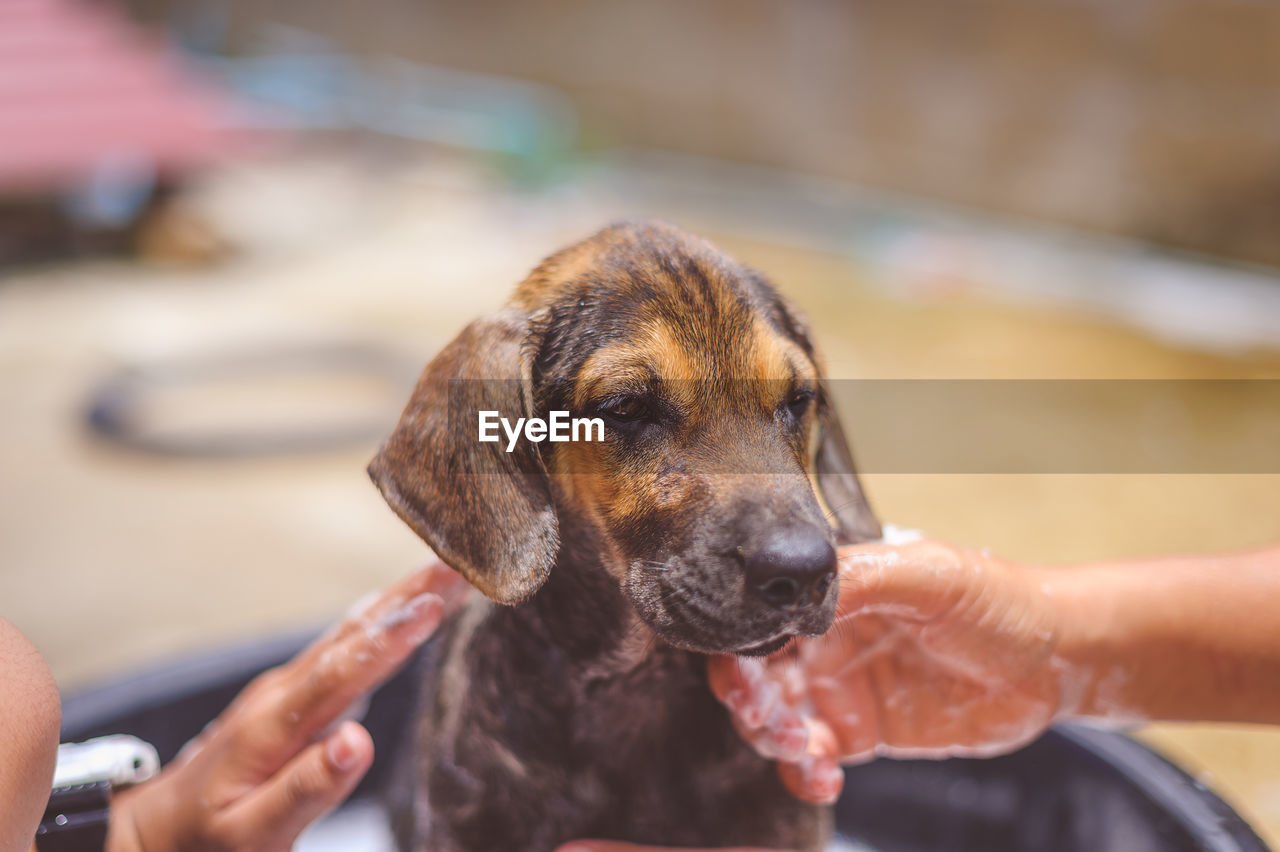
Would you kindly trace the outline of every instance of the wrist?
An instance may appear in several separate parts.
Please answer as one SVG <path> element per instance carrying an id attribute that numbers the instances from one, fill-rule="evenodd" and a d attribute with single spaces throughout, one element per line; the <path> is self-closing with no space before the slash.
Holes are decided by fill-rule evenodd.
<path id="1" fill-rule="evenodd" d="M 1054 613 L 1058 633 L 1052 665 L 1059 678 L 1059 706 L 1055 719 L 1081 719 L 1131 722 L 1143 720 L 1146 716 L 1134 693 L 1134 661 L 1140 640 L 1132 620 L 1126 616 L 1125 602 L 1137 599 L 1131 592 L 1117 585 L 1118 578 L 1105 566 L 1084 565 L 1045 568 L 1041 589 Z"/>
<path id="2" fill-rule="evenodd" d="M 132 788 L 115 795 L 112 801 L 105 852 L 146 852 L 137 823 L 134 805 L 136 797 L 145 788 Z"/>

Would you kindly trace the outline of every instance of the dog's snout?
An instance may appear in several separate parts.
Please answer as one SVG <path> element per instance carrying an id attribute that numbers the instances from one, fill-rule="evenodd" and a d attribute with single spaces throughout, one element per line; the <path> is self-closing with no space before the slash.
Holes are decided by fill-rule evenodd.
<path id="1" fill-rule="evenodd" d="M 741 550 L 747 585 L 764 602 L 776 608 L 785 608 L 812 603 L 821 603 L 836 573 L 836 551 L 826 537 L 820 531 L 801 528 L 787 530 L 771 535 L 759 547 Z"/>

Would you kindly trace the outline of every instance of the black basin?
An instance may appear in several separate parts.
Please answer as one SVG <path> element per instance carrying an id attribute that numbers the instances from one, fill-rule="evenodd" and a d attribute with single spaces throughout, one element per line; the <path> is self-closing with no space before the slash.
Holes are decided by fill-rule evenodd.
<path id="1" fill-rule="evenodd" d="M 1189 852 L 1266 852 L 1267 848 L 1243 819 L 1207 788 L 1142 745 L 1122 735 L 1075 726 L 1061 726 L 1015 754 L 987 760 L 909 761 L 882 760 L 848 770 L 844 794 L 836 809 L 841 833 L 883 852 Z M 219 712 L 254 675 L 293 656 L 312 636 L 287 637 L 208 653 L 70 695 L 64 699 L 63 741 L 74 741 L 111 733 L 132 733 L 154 744 L 165 762 Z M 377 693 L 364 720 L 377 744 L 395 742 L 411 702 L 409 680 L 398 676 Z M 355 796 L 366 794 L 384 780 L 385 763 L 377 761 Z"/>

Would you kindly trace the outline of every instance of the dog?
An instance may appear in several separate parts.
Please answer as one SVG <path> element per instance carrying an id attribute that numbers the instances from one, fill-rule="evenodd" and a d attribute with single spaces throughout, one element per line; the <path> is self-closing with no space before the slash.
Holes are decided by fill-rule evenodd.
<path id="1" fill-rule="evenodd" d="M 772 765 L 743 742 L 706 684 L 705 655 L 774 653 L 795 636 L 819 636 L 832 624 L 838 591 L 835 544 L 879 538 L 881 529 L 862 492 L 807 326 L 764 277 L 730 259 L 706 242 L 662 223 L 623 221 L 549 257 L 533 270 L 499 313 L 472 323 L 427 366 L 393 432 L 370 465 L 370 475 L 395 512 L 480 592 L 443 626 L 421 659 L 421 695 L 411 748 L 405 749 L 391 794 L 394 829 L 401 849 L 440 852 L 548 851 L 571 839 L 590 837 L 662 845 L 822 849 L 830 834 L 830 809 L 797 801 L 783 788 Z M 478 441 L 477 415 L 485 411 L 532 418 L 557 410 L 604 421 L 603 441 Z"/>

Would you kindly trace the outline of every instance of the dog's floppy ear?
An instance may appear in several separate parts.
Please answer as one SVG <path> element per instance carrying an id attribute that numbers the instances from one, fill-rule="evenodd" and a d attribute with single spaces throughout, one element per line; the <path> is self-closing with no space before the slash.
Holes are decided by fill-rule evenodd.
<path id="1" fill-rule="evenodd" d="M 882 538 L 881 526 L 866 499 L 825 377 L 820 384 L 817 400 L 817 430 L 814 468 L 819 490 L 836 523 L 838 543 L 845 544 Z M 813 342 L 807 325 L 798 312 L 759 276 L 756 281 L 767 288 L 772 297 L 771 314 L 784 333 L 800 346 L 819 369 L 823 370 L 822 360 Z"/>
<path id="2" fill-rule="evenodd" d="M 535 321 L 511 308 L 471 324 L 427 365 L 396 428 L 370 464 L 368 472 L 396 513 L 446 561 L 489 598 L 502 603 L 515 603 L 530 597 L 546 580 L 558 550 L 558 527 L 545 468 L 536 447 L 522 437 L 509 453 L 505 434 L 496 442 L 479 442 L 479 411 L 494 411 L 511 420 L 531 416 L 531 366 L 536 347 Z"/>
<path id="3" fill-rule="evenodd" d="M 845 544 L 882 538 L 881 525 L 865 498 L 845 436 L 825 379 L 819 390 L 817 405 L 818 431 L 815 461 L 815 474 L 823 497 L 836 522 L 838 543 Z"/>

